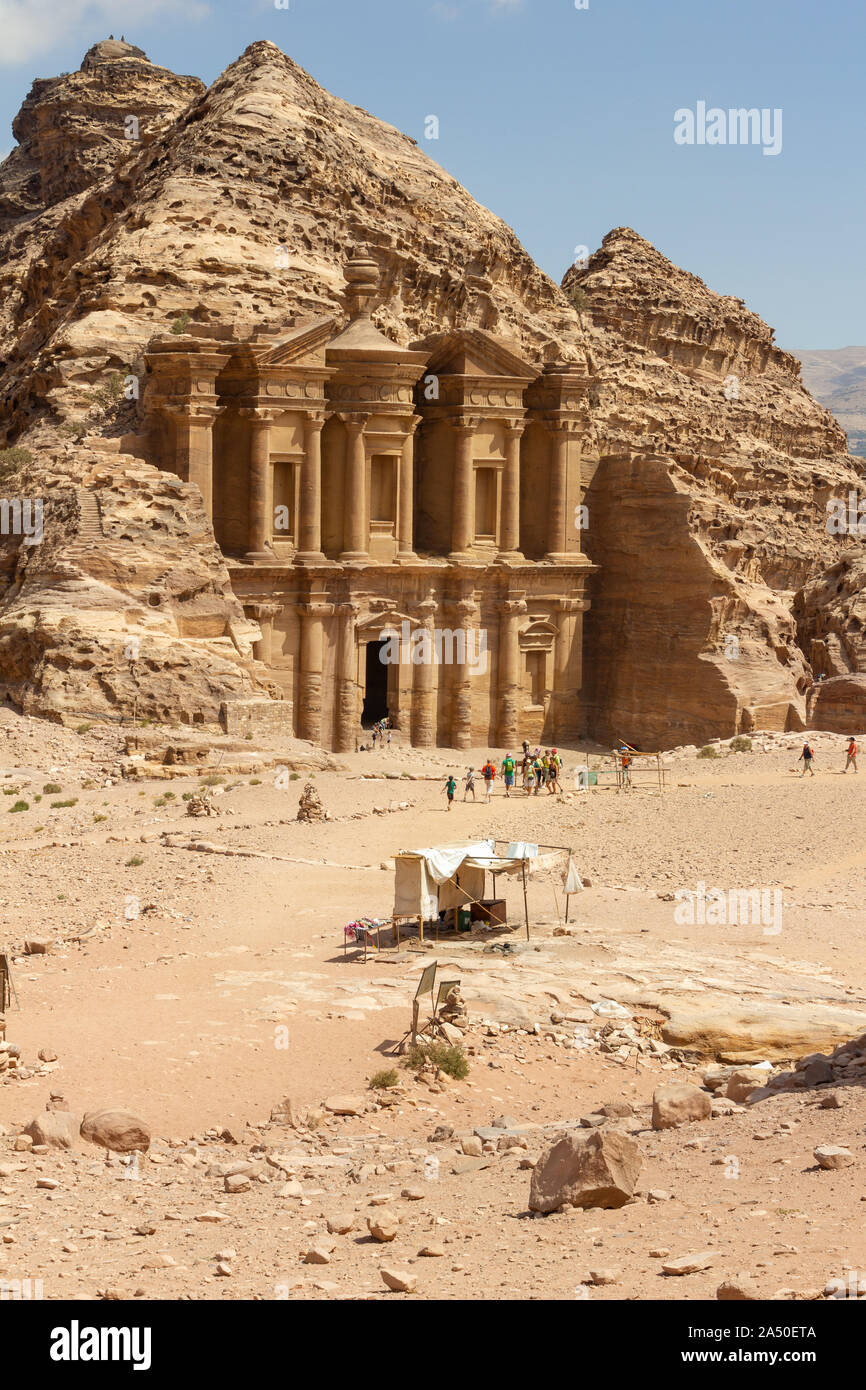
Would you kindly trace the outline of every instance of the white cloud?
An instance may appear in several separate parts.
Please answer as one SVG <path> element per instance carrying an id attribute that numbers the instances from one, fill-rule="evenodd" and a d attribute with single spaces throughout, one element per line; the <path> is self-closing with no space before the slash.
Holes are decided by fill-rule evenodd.
<path id="1" fill-rule="evenodd" d="M 128 40 L 134 43 L 136 25 L 143 29 L 155 20 L 170 16 L 201 19 L 208 11 L 208 6 L 200 0 L 136 0 L 133 7 L 120 6 L 116 0 L 0 0 L 0 65 L 11 66 L 26 63 L 54 50 L 77 35 L 81 35 L 82 45 L 81 56 L 95 42 L 107 37 L 110 31 L 117 38 L 129 28 Z"/>

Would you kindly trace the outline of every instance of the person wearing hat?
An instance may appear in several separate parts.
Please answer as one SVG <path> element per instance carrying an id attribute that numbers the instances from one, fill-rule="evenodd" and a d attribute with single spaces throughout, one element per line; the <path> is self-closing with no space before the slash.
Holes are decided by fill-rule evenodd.
<path id="1" fill-rule="evenodd" d="M 475 784 L 475 772 L 474 767 L 470 767 L 467 772 L 464 779 L 464 803 L 467 799 L 469 794 L 471 793 L 473 801 L 476 801 Z"/>

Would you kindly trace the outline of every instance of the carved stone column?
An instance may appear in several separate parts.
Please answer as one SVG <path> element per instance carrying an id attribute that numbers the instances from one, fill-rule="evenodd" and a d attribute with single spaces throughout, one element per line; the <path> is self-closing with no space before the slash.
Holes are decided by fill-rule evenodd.
<path id="1" fill-rule="evenodd" d="M 470 417 L 458 417 L 452 424 L 456 434 L 452 496 L 452 532 L 451 553 L 453 559 L 466 556 L 474 543 L 475 521 L 474 513 L 473 438 L 480 421 Z"/>
<path id="2" fill-rule="evenodd" d="M 299 689 L 299 737 L 315 742 L 320 742 L 321 736 L 323 688 L 324 620 L 333 613 L 333 605 L 319 601 L 321 596 L 313 594 L 309 603 L 298 605 L 301 618 Z"/>
<path id="3" fill-rule="evenodd" d="M 346 425 L 347 443 L 344 500 L 344 547 L 339 559 L 344 562 L 368 559 L 369 536 L 366 476 L 366 448 L 364 434 L 368 416 L 360 414 L 342 416 Z"/>
<path id="4" fill-rule="evenodd" d="M 565 422 L 552 422 L 547 425 L 551 438 L 551 455 L 549 481 L 547 549 L 547 559 L 561 559 L 567 555 L 567 499 L 568 451 L 571 434 L 570 426 Z"/>
<path id="5" fill-rule="evenodd" d="M 355 750 L 357 733 L 360 727 L 358 702 L 357 667 L 357 654 L 355 634 L 355 623 L 360 610 L 358 605 L 352 602 L 338 604 L 336 611 L 339 619 L 335 711 L 335 752 L 350 752 Z"/>
<path id="6" fill-rule="evenodd" d="M 516 744 L 519 736 L 520 691 L 521 693 L 519 635 L 520 623 L 527 610 L 526 600 L 521 596 L 515 595 L 507 599 L 502 605 L 500 618 L 497 691 L 498 699 L 498 743 L 504 748 L 509 749 Z"/>
<path id="7" fill-rule="evenodd" d="M 478 606 L 472 597 L 468 594 L 450 605 L 456 616 L 456 629 L 458 636 L 456 656 L 464 659 L 455 661 L 451 684 L 450 745 L 458 750 L 472 747 L 472 689 L 473 669 L 468 659 L 476 654 L 476 646 L 470 646 L 470 639 L 474 640 L 475 630 L 473 621 L 478 612 Z"/>
<path id="8" fill-rule="evenodd" d="M 500 532 L 500 546 L 499 559 L 520 558 L 520 443 L 525 425 L 521 424 L 507 426 L 505 432 L 505 464 L 502 483 L 502 514 Z"/>
<path id="9" fill-rule="evenodd" d="M 170 413 L 175 417 L 176 441 L 176 466 L 179 477 L 199 487 L 205 511 L 210 520 L 213 516 L 213 423 L 217 415 L 216 407 L 206 402 L 192 400 L 188 405 L 170 407 Z"/>
<path id="10" fill-rule="evenodd" d="M 422 417 L 414 417 L 407 425 L 409 432 L 403 443 L 400 465 L 397 534 L 397 562 L 410 562 L 416 559 L 414 548 L 414 435 Z"/>
<path id="11" fill-rule="evenodd" d="M 254 644 L 253 652 L 255 659 L 261 661 L 268 667 L 272 666 L 273 652 L 273 621 L 282 609 L 282 605 L 277 603 L 256 603 L 249 605 L 251 616 L 259 623 L 262 635 L 260 640 Z"/>
<path id="12" fill-rule="evenodd" d="M 295 559 L 303 563 L 316 563 L 324 560 L 321 545 L 321 437 L 325 419 L 324 414 L 314 413 L 306 415 L 304 422 L 304 455 L 300 472 L 299 501 L 299 524 L 298 529 L 299 549 Z"/>
<path id="13" fill-rule="evenodd" d="M 275 413 L 270 410 L 255 409 L 242 411 L 250 421 L 251 431 L 249 482 L 249 506 L 248 551 L 244 559 L 254 563 L 274 563 L 275 555 L 269 548 L 271 529 L 271 519 L 268 514 L 270 486 L 270 429 Z"/>
<path id="14" fill-rule="evenodd" d="M 419 629 L 426 631 L 428 639 L 424 646 L 424 659 L 414 665 L 411 728 L 411 744 L 417 747 L 433 747 L 436 741 L 435 661 L 434 622 L 437 605 L 432 596 L 415 607 L 414 615 Z"/>

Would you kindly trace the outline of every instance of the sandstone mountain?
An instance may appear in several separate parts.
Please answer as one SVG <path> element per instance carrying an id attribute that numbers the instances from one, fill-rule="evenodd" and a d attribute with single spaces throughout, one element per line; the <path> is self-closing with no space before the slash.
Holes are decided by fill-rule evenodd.
<path id="1" fill-rule="evenodd" d="M 64 718 L 130 712 L 210 722 L 224 699 L 268 693 L 265 670 L 251 659 L 256 627 L 245 620 L 194 488 L 149 466 L 140 400 L 125 398 L 123 382 L 142 377 L 145 345 L 178 322 L 286 327 L 311 315 L 341 312 L 344 262 L 354 247 L 375 258 L 383 275 L 377 325 L 401 345 L 454 326 L 480 327 L 515 342 L 532 361 L 569 360 L 594 377 L 587 494 L 586 550 L 599 565 L 584 651 L 585 725 L 593 736 L 666 744 L 762 726 L 798 727 L 805 721 L 815 653 L 833 650 L 822 673 L 846 684 L 845 707 L 866 713 L 866 655 L 854 638 L 859 587 L 855 538 L 827 534 L 826 502 L 860 484 L 860 462 L 847 456 L 843 431 L 803 388 L 797 361 L 774 345 L 772 332 L 738 300 L 714 294 L 627 228 L 610 233 L 599 252 L 557 286 L 536 267 L 511 231 L 397 130 L 330 94 L 271 43 L 254 43 L 210 88 L 156 66 L 131 45 L 97 44 L 77 73 L 35 83 L 13 127 L 19 146 L 0 167 L 0 397 L 8 450 L 0 462 L 4 495 L 47 497 L 45 540 L 35 547 L 9 535 L 0 581 L 0 689 L 22 707 Z M 146 637 L 147 662 L 129 662 L 129 637 Z M 846 566 L 847 585 L 826 578 Z"/>

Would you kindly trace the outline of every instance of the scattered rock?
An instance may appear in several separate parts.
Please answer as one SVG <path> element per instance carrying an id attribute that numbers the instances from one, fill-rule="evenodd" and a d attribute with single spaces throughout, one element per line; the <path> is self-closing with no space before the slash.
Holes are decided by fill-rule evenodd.
<path id="1" fill-rule="evenodd" d="M 840 1169 L 853 1165 L 855 1161 L 855 1155 L 848 1149 L 844 1147 L 831 1145 L 817 1146 L 814 1151 L 814 1157 L 822 1169 L 833 1170 Z"/>
<path id="2" fill-rule="evenodd" d="M 146 1122 L 131 1112 L 120 1110 L 106 1109 L 85 1114 L 80 1129 L 80 1137 L 113 1152 L 128 1153 L 135 1151 L 146 1152 L 149 1148 L 151 1140 L 150 1130 Z"/>
<path id="3" fill-rule="evenodd" d="M 712 1104 L 710 1094 L 687 1082 L 673 1081 L 658 1086 L 653 1094 L 652 1129 L 661 1130 L 711 1118 Z"/>

